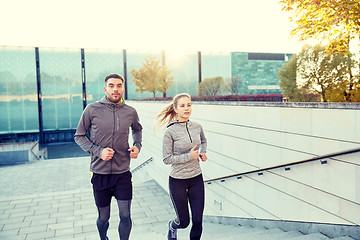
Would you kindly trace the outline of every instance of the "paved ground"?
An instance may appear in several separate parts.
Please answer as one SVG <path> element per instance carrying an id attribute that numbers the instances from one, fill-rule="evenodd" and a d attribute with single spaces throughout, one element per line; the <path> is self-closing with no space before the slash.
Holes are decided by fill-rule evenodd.
<path id="1" fill-rule="evenodd" d="M 95 222 L 97 217 L 97 212 L 94 202 L 90 183 L 89 164 L 89 157 L 79 157 L 75 158 L 67 158 L 42 160 L 26 164 L 0 167 L 0 239 L 7 239 L 11 240 L 24 239 L 98 239 Z M 166 222 L 175 215 L 168 195 L 155 181 L 139 183 L 134 182 L 134 197 L 132 205 L 133 230 L 131 239 L 142 239 L 135 236 L 144 230 L 144 225 L 160 223 L 164 226 L 164 232 L 166 232 Z M 117 229 L 118 219 L 116 202 L 113 200 L 109 234 L 110 239 L 118 239 Z"/>

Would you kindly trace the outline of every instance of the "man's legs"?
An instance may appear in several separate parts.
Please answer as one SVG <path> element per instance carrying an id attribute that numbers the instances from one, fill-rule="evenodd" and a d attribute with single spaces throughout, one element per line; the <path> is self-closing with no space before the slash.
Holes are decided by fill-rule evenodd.
<path id="1" fill-rule="evenodd" d="M 110 211 L 110 207 L 112 195 L 112 191 L 108 188 L 107 183 L 109 179 L 109 175 L 102 175 L 94 173 L 91 180 L 92 185 L 93 183 L 93 190 L 95 202 L 98 210 L 98 213 L 97 226 L 101 240 L 106 240 L 107 238 L 106 237 L 107 231 L 109 227 Z"/>
<path id="2" fill-rule="evenodd" d="M 98 207 L 98 211 L 99 215 L 97 221 L 97 226 L 99 233 L 100 239 L 102 240 L 106 240 L 107 231 L 109 226 L 110 210 L 110 205 L 106 207 Z"/>
<path id="3" fill-rule="evenodd" d="M 130 212 L 131 200 L 117 200 L 118 205 L 119 209 L 120 222 L 118 228 L 120 239 L 121 240 L 128 240 L 132 226 L 132 224 Z"/>

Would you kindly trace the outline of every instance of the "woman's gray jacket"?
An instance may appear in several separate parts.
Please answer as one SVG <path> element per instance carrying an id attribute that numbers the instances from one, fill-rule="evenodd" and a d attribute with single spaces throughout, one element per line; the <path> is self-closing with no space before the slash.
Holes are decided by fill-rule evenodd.
<path id="1" fill-rule="evenodd" d="M 170 176 L 174 178 L 180 179 L 184 179 L 191 178 L 197 176 L 202 173 L 198 159 L 191 159 L 190 151 L 196 144 L 197 148 L 195 149 L 200 149 L 199 153 L 206 153 L 207 142 L 202 126 L 199 124 L 191 121 L 183 122 L 173 121 L 168 125 L 164 134 L 163 143 L 163 162 L 166 164 L 171 164 L 171 171 Z"/>

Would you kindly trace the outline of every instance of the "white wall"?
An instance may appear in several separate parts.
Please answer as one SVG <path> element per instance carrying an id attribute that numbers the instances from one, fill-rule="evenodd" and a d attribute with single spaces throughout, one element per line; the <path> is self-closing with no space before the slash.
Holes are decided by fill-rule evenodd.
<path id="1" fill-rule="evenodd" d="M 215 104 L 207 104 L 194 102 L 191 120 L 202 124 L 208 141 L 208 161 L 201 164 L 205 180 L 301 160 L 309 159 L 317 156 L 351 149 L 360 148 L 360 111 L 358 106 L 353 109 L 339 104 L 325 105 L 318 104 L 312 107 L 282 103 L 275 104 L 247 103 L 237 105 Z M 266 219 L 360 225 L 360 153 L 354 153 L 327 160 L 327 164 L 322 164 L 318 161 L 292 166 L 290 170 L 278 169 L 266 172 L 262 175 L 252 174 L 244 176 L 240 179 L 228 179 L 224 182 L 217 181 L 206 185 L 206 203 L 205 214 L 210 215 Z M 143 137 L 143 148 L 139 159 L 133 161 L 133 167 L 151 157 L 155 159 L 142 170 L 141 180 L 156 179 L 164 189 L 168 191 L 168 175 L 170 167 L 162 163 L 162 132 L 152 130 L 156 114 L 169 102 L 152 102 L 128 101 L 129 105 L 134 106 L 137 110 L 144 128 Z"/>

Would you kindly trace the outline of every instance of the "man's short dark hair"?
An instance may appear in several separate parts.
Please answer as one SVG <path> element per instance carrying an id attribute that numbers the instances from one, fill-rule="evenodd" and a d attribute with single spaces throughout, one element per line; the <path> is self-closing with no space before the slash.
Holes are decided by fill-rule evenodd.
<path id="1" fill-rule="evenodd" d="M 113 78 L 119 79 L 122 80 L 123 84 L 125 80 L 124 79 L 122 75 L 115 73 L 113 73 L 108 75 L 105 77 L 105 84 L 107 83 L 108 79 Z"/>

